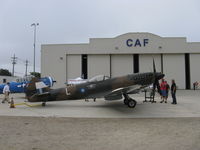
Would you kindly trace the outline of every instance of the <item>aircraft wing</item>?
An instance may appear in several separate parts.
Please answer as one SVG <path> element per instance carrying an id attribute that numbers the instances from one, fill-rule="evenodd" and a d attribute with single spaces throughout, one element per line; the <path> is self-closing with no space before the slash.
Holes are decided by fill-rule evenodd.
<path id="1" fill-rule="evenodd" d="M 37 94 L 37 96 L 42 96 L 40 97 L 50 95 L 50 92 L 43 92 L 45 93 Z"/>
<path id="2" fill-rule="evenodd" d="M 114 90 L 103 98 L 105 98 L 105 100 L 114 100 L 121 99 L 123 94 L 135 94 L 139 92 L 140 92 L 141 89 L 146 88 L 140 85 L 135 85 L 133 86 L 126 87 L 122 88 L 119 88 Z"/>
<path id="3" fill-rule="evenodd" d="M 31 98 L 35 97 L 44 98 L 42 97 L 46 97 L 51 94 L 49 93 L 51 92 L 46 92 L 42 93 L 41 94 L 39 93 L 35 93 L 35 94 L 31 96 Z"/>
<path id="4" fill-rule="evenodd" d="M 87 82 L 87 80 L 85 79 L 81 79 L 83 78 L 79 77 L 74 79 L 69 79 L 67 83 L 65 84 L 75 84 L 73 85 L 78 84 L 79 84 Z"/>

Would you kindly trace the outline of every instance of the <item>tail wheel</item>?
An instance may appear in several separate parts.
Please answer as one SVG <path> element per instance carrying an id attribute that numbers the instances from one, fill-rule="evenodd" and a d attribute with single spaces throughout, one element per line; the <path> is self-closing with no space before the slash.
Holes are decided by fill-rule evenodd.
<path id="1" fill-rule="evenodd" d="M 131 99 L 131 100 L 128 101 L 128 107 L 133 108 L 136 106 L 137 102 L 136 101 Z"/>

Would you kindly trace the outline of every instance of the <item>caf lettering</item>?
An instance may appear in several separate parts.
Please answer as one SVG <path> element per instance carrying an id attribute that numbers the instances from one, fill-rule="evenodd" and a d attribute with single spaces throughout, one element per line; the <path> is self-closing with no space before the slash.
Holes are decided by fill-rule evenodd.
<path id="1" fill-rule="evenodd" d="M 144 46 L 144 47 L 148 44 L 149 40 L 150 39 L 142 39 L 144 40 L 135 39 L 137 40 L 129 39 L 126 41 L 126 45 L 129 47 L 134 47 L 132 46 L 136 47 L 140 47 Z"/>

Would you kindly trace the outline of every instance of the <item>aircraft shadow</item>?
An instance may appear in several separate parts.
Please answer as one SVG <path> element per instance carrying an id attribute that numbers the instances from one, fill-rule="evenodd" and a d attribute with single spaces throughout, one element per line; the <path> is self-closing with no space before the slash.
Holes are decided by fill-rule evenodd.
<path id="1" fill-rule="evenodd" d="M 86 109 L 86 112 L 89 109 L 102 109 L 103 112 L 106 108 L 106 110 L 119 112 L 123 114 L 137 113 L 142 111 L 142 104 L 137 104 L 135 108 L 130 108 L 121 101 L 116 101 L 106 102 L 108 101 L 102 102 L 99 101 L 95 102 L 92 101 L 88 102 L 84 102 L 84 100 L 81 104 L 79 100 L 79 102 L 67 103 L 67 101 L 62 101 L 64 102 L 50 102 L 46 103 L 46 106 L 44 107 L 40 105 L 40 106 L 33 107 L 31 108 L 38 109 L 59 109 L 63 110 L 68 109 L 74 110 L 81 109 Z"/>

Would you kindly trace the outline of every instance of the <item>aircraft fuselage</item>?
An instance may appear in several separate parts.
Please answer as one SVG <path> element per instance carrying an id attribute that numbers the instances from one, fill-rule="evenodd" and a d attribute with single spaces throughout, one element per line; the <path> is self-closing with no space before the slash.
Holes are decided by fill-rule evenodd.
<path id="1" fill-rule="evenodd" d="M 71 100 L 85 99 L 92 98 L 98 98 L 103 97 L 109 94 L 118 89 L 128 87 L 134 88 L 134 86 L 143 88 L 150 85 L 151 84 L 155 81 L 155 77 L 159 79 L 161 79 L 164 75 L 160 73 L 156 73 L 156 76 L 151 72 L 147 73 L 141 73 L 131 74 L 124 76 L 112 78 L 107 79 L 99 81 L 89 81 L 85 83 L 73 85 L 69 85 L 63 88 L 55 89 L 51 89 L 49 92 L 48 96 L 40 97 L 40 98 L 36 95 L 28 99 L 31 102 L 37 102 L 41 101 L 42 102 L 50 101 Z"/>

